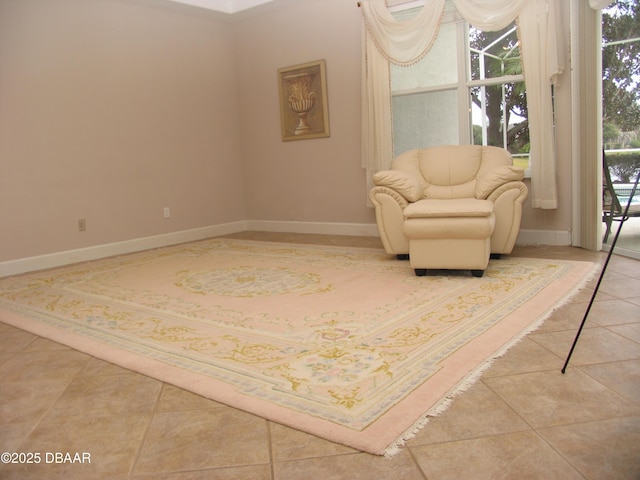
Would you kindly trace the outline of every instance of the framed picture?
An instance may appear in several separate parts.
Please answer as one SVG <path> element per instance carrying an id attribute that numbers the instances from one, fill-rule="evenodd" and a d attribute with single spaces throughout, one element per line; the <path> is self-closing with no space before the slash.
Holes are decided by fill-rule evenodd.
<path id="1" fill-rule="evenodd" d="M 327 96 L 325 60 L 317 61 L 278 69 L 278 78 L 280 105 L 282 140 L 286 141 L 317 138 L 329 136 L 328 102 Z"/>

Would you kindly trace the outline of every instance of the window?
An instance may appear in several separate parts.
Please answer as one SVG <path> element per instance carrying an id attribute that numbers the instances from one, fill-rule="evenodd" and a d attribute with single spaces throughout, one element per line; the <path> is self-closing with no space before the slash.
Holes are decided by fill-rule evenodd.
<path id="1" fill-rule="evenodd" d="M 408 67 L 391 66 L 392 107 L 394 132 L 394 156 L 411 149 L 444 144 L 471 144 L 500 146 L 510 151 L 517 165 L 528 168 L 529 136 L 525 87 L 516 28 L 513 24 L 498 32 L 483 32 L 467 25 L 459 16 L 452 5 L 448 2 L 438 37 L 428 54 L 419 62 Z M 416 13 L 417 9 L 396 12 L 394 16 L 400 20 Z"/>

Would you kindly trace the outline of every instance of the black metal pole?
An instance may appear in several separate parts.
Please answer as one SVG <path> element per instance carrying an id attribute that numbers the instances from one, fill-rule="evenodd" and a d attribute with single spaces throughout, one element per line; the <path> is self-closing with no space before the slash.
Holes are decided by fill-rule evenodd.
<path id="1" fill-rule="evenodd" d="M 631 202 L 635 194 L 638 183 L 640 179 L 640 172 L 639 172 L 626 205 L 623 215 L 613 240 L 596 285 L 587 308 L 570 350 L 563 367 L 561 371 L 565 373 L 570 360 L 587 319 L 589 313 L 593 304 L 613 252 L 624 222 L 626 217 L 627 217 Z"/>

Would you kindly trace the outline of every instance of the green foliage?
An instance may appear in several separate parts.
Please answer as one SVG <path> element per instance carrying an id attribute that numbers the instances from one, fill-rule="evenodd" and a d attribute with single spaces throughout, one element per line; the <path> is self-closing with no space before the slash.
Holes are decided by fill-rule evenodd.
<path id="1" fill-rule="evenodd" d="M 603 138 L 605 143 L 612 142 L 618 139 L 622 131 L 614 124 L 610 123 L 604 123 L 603 128 Z"/>
<path id="2" fill-rule="evenodd" d="M 608 164 L 613 177 L 616 177 L 620 183 L 633 183 L 640 171 L 640 152 L 622 152 L 608 153 L 606 155 Z"/>
<path id="3" fill-rule="evenodd" d="M 629 132 L 640 128 L 640 90 L 639 86 L 640 74 L 640 41 L 617 43 L 611 43 L 640 37 L 640 2 L 636 0 L 618 0 L 603 12 L 603 26 L 602 35 L 604 47 L 602 53 L 603 83 L 603 123 L 610 123 L 616 125 L 620 130 Z"/>

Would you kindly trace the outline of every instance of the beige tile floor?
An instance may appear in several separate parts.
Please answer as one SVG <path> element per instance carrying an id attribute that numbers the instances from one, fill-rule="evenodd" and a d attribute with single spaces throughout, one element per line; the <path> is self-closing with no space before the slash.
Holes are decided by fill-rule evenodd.
<path id="1" fill-rule="evenodd" d="M 626 256 L 637 259 L 640 259 L 640 217 L 632 217 L 623 222 L 616 244 L 615 249 L 616 252 L 622 253 Z M 614 239 L 620 225 L 619 222 L 613 222 L 612 230 L 604 246 L 604 247 L 607 252 Z M 603 223 L 603 233 L 606 228 Z"/>
<path id="2" fill-rule="evenodd" d="M 0 465 L 0 479 L 169 479 L 173 480 L 222 479 L 280 480 L 345 479 L 353 480 L 536 479 L 640 479 L 640 261 L 614 255 L 568 370 L 564 376 L 560 371 L 588 303 L 594 284 L 552 315 L 540 329 L 527 337 L 494 364 L 470 390 L 457 397 L 450 409 L 433 420 L 393 459 L 376 457 L 302 433 L 200 397 L 0 323 L 0 452 L 41 452 L 40 465 Z M 378 239 L 349 237 L 244 233 L 236 237 L 271 240 L 379 247 Z M 517 247 L 513 255 L 602 261 L 605 255 L 568 247 Z M 91 463 L 63 464 L 47 463 L 46 452 L 89 452 Z"/>

